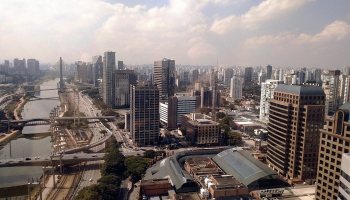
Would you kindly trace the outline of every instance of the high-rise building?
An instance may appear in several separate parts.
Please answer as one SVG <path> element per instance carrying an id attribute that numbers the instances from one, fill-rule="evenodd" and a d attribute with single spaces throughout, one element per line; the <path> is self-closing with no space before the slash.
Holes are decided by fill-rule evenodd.
<path id="1" fill-rule="evenodd" d="M 242 78 L 238 76 L 234 76 L 231 78 L 230 91 L 230 97 L 234 100 L 241 99 L 242 97 L 242 90 L 243 86 L 242 82 Z"/>
<path id="2" fill-rule="evenodd" d="M 175 80 L 176 76 L 175 71 L 175 61 L 173 60 L 164 58 L 163 60 L 154 62 L 154 82 L 159 90 L 160 96 L 160 100 L 166 100 L 171 96 L 173 96 L 175 91 Z"/>
<path id="3" fill-rule="evenodd" d="M 343 165 L 342 160 L 342 153 L 350 153 L 350 103 L 346 103 L 339 108 L 333 116 L 326 116 L 325 120 L 325 124 L 323 128 L 320 132 L 320 148 L 319 155 L 317 176 L 316 187 L 316 200 L 327 199 L 337 199 L 338 194 L 340 190 L 340 176 L 342 175 L 341 166 Z M 305 143 L 309 145 L 311 143 Z"/>
<path id="4" fill-rule="evenodd" d="M 267 80 L 266 77 L 267 77 L 265 72 L 264 71 L 260 71 L 258 75 L 258 84 L 260 85 Z"/>
<path id="5" fill-rule="evenodd" d="M 92 84 L 93 82 L 93 65 L 90 63 L 86 63 L 81 61 L 77 61 L 76 64 L 76 68 L 75 77 L 76 81 L 77 81 L 81 83 L 85 83 Z"/>
<path id="6" fill-rule="evenodd" d="M 99 86 L 98 83 L 99 83 L 98 79 L 102 79 L 103 77 L 103 65 L 102 56 L 97 55 L 92 58 L 93 77 L 93 82 L 94 86 L 98 87 Z"/>
<path id="7" fill-rule="evenodd" d="M 266 68 L 266 79 L 271 79 L 272 77 L 272 66 L 271 65 L 267 65 Z"/>
<path id="8" fill-rule="evenodd" d="M 192 71 L 192 83 L 198 82 L 197 81 L 199 77 L 199 71 L 200 70 L 196 69 Z"/>
<path id="9" fill-rule="evenodd" d="M 196 110 L 199 106 L 199 97 L 193 96 L 176 95 L 174 96 L 169 98 L 168 102 L 160 103 L 160 119 L 161 123 L 166 125 L 167 129 L 170 130 L 178 128 L 181 124 L 181 118 L 186 114 L 192 113 L 196 111 Z"/>
<path id="10" fill-rule="evenodd" d="M 123 61 L 118 61 L 118 70 L 123 70 L 124 68 L 125 70 L 124 65 Z"/>
<path id="11" fill-rule="evenodd" d="M 131 112 L 131 129 L 132 139 L 135 145 L 140 146 L 153 145 L 157 144 L 159 135 L 159 125 L 160 121 L 159 112 L 159 92 L 158 88 L 154 85 L 133 85 L 131 91 L 131 101 L 130 106 Z"/>
<path id="12" fill-rule="evenodd" d="M 345 75 L 347 76 L 343 77 L 343 84 L 341 85 L 344 85 L 343 98 L 342 104 L 343 102 L 343 104 L 347 102 L 350 102 L 350 76 Z"/>
<path id="13" fill-rule="evenodd" d="M 323 127 L 325 95 L 321 87 L 308 85 L 289 85 L 279 84 L 274 91 L 273 99 L 270 102 L 268 129 L 269 133 L 267 149 L 267 161 L 269 165 L 282 176 L 286 178 L 291 183 L 311 180 L 315 182 L 316 176 L 317 164 L 319 148 L 319 138 L 320 133 L 319 129 Z"/>
<path id="14" fill-rule="evenodd" d="M 350 154 L 348 153 L 344 154 L 343 154 L 342 158 L 341 169 L 340 183 L 339 190 L 338 199 L 350 199 L 350 167 L 349 169 L 350 163 Z"/>
<path id="15" fill-rule="evenodd" d="M 27 62 L 27 73 L 30 78 L 34 80 L 35 79 L 40 75 L 40 71 L 39 66 L 40 65 L 38 60 L 34 59 L 28 59 Z"/>
<path id="16" fill-rule="evenodd" d="M 270 111 L 269 104 L 270 100 L 273 99 L 273 96 L 275 88 L 280 84 L 283 84 L 283 81 L 275 80 L 267 80 L 267 81 L 261 84 L 261 88 L 260 105 L 260 112 L 259 119 L 264 122 L 268 122 L 269 114 L 269 109 Z"/>
<path id="17" fill-rule="evenodd" d="M 27 74 L 26 67 L 26 60 L 23 58 L 22 60 L 17 58 L 15 58 L 13 62 L 14 69 L 14 73 L 16 74 L 25 75 Z"/>
<path id="18" fill-rule="evenodd" d="M 245 86 L 252 85 L 253 69 L 252 67 L 246 67 L 244 73 L 244 84 Z"/>
<path id="19" fill-rule="evenodd" d="M 338 109 L 341 104 L 342 99 L 340 95 L 341 94 L 340 89 L 341 89 L 340 84 L 340 70 L 330 70 L 328 73 L 322 74 L 322 87 L 325 93 L 326 97 L 326 101 L 325 105 L 326 105 L 325 113 L 329 115 L 333 115 L 334 112 Z"/>
<path id="20" fill-rule="evenodd" d="M 224 75 L 224 84 L 228 86 L 229 84 L 230 86 L 231 77 L 232 79 L 233 75 L 234 72 L 232 68 L 227 68 L 226 70 L 225 68 Z"/>
<path id="21" fill-rule="evenodd" d="M 118 108 L 125 108 L 130 106 L 130 85 L 135 85 L 137 81 L 137 79 L 136 75 L 133 70 L 116 70 L 115 73 L 115 107 Z"/>
<path id="22" fill-rule="evenodd" d="M 202 87 L 200 93 L 201 101 L 200 106 L 201 104 L 201 108 L 212 108 L 214 103 L 216 104 L 215 107 L 219 107 L 220 103 L 220 94 L 216 92 L 216 93 L 210 88 L 206 87 Z M 213 101 L 214 97 L 216 97 L 215 102 Z"/>
<path id="23" fill-rule="evenodd" d="M 103 71 L 102 90 L 102 97 L 103 99 L 105 104 L 109 107 L 114 107 L 115 97 L 114 78 L 114 74 L 116 67 L 116 59 L 115 52 L 106 52 L 104 53 L 103 62 Z"/>

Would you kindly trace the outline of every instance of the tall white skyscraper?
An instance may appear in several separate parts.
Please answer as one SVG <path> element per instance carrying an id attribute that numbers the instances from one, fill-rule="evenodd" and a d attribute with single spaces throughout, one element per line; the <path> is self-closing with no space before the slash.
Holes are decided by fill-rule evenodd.
<path id="1" fill-rule="evenodd" d="M 106 52 L 104 53 L 103 62 L 103 74 L 102 89 L 103 91 L 102 96 L 105 103 L 108 107 L 114 107 L 115 98 L 114 79 L 114 73 L 116 68 L 116 64 L 115 60 L 116 60 L 115 52 Z"/>
<path id="2" fill-rule="evenodd" d="M 230 97 L 234 100 L 243 98 L 242 97 L 242 93 L 243 81 L 241 77 L 237 76 L 233 76 L 231 79 L 230 90 Z"/>
<path id="3" fill-rule="evenodd" d="M 269 114 L 269 102 L 272 98 L 273 100 L 273 94 L 275 89 L 279 84 L 283 84 L 283 81 L 275 80 L 267 80 L 267 81 L 261 84 L 261 91 L 260 108 L 260 112 L 259 119 L 264 122 L 268 122 Z"/>

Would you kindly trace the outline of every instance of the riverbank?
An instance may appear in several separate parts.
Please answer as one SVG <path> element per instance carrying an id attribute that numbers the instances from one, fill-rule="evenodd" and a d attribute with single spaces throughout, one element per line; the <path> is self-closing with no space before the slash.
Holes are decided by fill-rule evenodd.
<path id="1" fill-rule="evenodd" d="M 22 112 L 23 106 L 24 108 L 25 103 L 27 103 L 27 99 L 25 97 L 21 97 L 20 101 L 16 106 L 16 107 L 13 112 L 14 114 L 15 120 L 19 120 L 23 118 L 20 116 L 22 115 L 18 114 L 18 112 Z M 5 144 L 17 136 L 20 131 L 18 130 L 12 130 L 11 133 L 7 134 L 3 134 L 2 138 L 1 136 L 0 139 L 0 145 L 4 145 Z"/>

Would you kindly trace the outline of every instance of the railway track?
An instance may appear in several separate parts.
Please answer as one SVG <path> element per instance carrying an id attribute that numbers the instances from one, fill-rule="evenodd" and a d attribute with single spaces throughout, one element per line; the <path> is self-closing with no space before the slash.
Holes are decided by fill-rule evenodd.
<path id="1" fill-rule="evenodd" d="M 53 199 L 51 200 L 56 200 L 62 189 L 66 189 L 65 188 L 64 186 L 67 180 L 68 176 L 64 175 L 62 176 L 61 177 L 61 178 L 56 188 L 53 193 L 52 192 L 48 198 L 48 200 Z"/>

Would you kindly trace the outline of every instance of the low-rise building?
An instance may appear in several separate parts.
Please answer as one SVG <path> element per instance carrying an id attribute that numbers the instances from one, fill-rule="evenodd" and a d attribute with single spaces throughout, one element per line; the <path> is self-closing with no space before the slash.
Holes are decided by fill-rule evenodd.
<path id="1" fill-rule="evenodd" d="M 198 113 L 191 113 L 187 115 L 184 115 L 183 120 L 182 127 L 185 131 L 186 137 L 190 140 L 192 144 L 199 145 L 210 145 L 219 144 L 220 142 L 221 135 L 221 131 L 218 123 L 214 121 L 210 120 L 208 116 Z"/>

